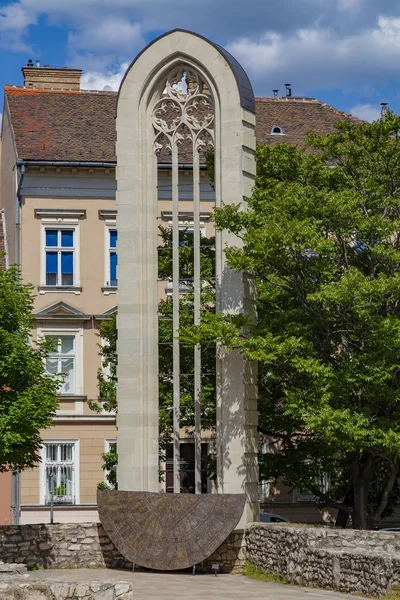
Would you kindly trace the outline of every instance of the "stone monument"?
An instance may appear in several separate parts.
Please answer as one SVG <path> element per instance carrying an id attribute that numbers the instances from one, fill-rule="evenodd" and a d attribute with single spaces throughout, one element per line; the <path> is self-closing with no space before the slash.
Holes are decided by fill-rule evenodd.
<path id="1" fill-rule="evenodd" d="M 177 497 L 180 491 L 179 460 L 180 344 L 177 336 L 179 329 L 179 170 L 180 146 L 189 144 L 192 153 L 194 241 L 194 323 L 200 322 L 200 152 L 213 148 L 215 164 L 215 205 L 244 204 L 252 189 L 255 173 L 255 100 L 250 82 L 242 67 L 225 49 L 192 32 L 175 29 L 153 41 L 139 54 L 127 70 L 119 91 L 116 120 L 117 133 L 118 281 L 118 418 L 118 492 L 99 492 L 99 511 L 109 533 L 118 512 L 112 506 L 139 514 L 147 511 L 146 502 L 164 502 L 169 511 L 181 510 Z M 200 391 L 201 348 L 195 347 L 195 406 L 195 495 L 187 495 L 185 514 L 199 533 L 197 543 L 204 546 L 202 552 L 193 554 L 193 560 L 205 551 L 210 554 L 226 537 L 228 529 L 243 528 L 247 523 L 258 519 L 258 466 L 256 368 L 239 354 L 217 349 L 217 393 L 216 408 L 217 492 L 212 499 L 201 493 L 200 471 L 201 453 L 200 447 L 201 427 Z M 165 148 L 170 152 L 172 185 L 173 345 L 174 494 L 159 495 L 158 412 L 158 229 L 157 154 Z M 239 238 L 225 231 L 216 233 L 216 306 L 218 311 L 229 313 L 252 311 L 254 302 L 251 282 L 245 274 L 234 273 L 227 267 L 224 251 L 226 245 L 239 245 Z M 212 516 L 225 514 L 227 528 L 220 526 L 221 538 L 216 537 L 211 544 L 202 540 L 201 530 Z M 151 568 L 181 568 L 183 563 L 166 564 L 161 559 L 152 563 Z M 139 564 L 145 560 L 138 550 L 131 560 Z M 232 520 L 228 514 L 226 502 L 230 502 Z M 216 501 L 221 503 L 221 512 L 216 509 Z"/>

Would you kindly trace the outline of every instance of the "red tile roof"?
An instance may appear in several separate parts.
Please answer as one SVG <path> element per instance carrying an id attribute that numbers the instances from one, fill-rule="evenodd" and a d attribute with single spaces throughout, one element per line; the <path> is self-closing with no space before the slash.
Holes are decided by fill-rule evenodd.
<path id="1" fill-rule="evenodd" d="M 27 160 L 115 162 L 115 122 L 114 117 L 116 94 L 108 92 L 95 93 L 30 89 L 6 86 L 5 90 L 11 116 L 17 149 L 18 157 Z"/>
<path id="2" fill-rule="evenodd" d="M 360 122 L 358 118 L 341 111 L 327 104 L 313 98 L 256 98 L 256 136 L 258 142 L 272 144 L 284 142 L 292 144 L 303 145 L 307 134 L 313 132 L 323 135 L 330 133 L 335 129 L 334 124 L 339 121 L 349 121 Z M 274 127 L 280 127 L 284 135 L 271 133 Z"/>
<path id="3" fill-rule="evenodd" d="M 11 117 L 19 159 L 29 160 L 108 162 L 116 162 L 115 149 L 115 108 L 117 93 L 110 92 L 40 90 L 6 86 L 5 91 Z M 359 120 L 351 116 L 315 99 L 296 98 L 256 98 L 256 136 L 258 142 L 273 144 L 283 141 L 302 145 L 306 135 L 312 131 L 322 134 L 326 134 L 334 130 L 334 123 L 340 120 Z M 274 126 L 280 127 L 285 135 L 271 135 Z M 170 162 L 170 156 L 159 157 L 160 162 Z"/>

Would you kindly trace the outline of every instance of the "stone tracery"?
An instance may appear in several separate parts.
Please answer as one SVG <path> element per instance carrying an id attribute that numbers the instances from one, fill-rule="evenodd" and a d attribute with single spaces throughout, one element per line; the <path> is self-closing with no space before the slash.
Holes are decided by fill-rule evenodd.
<path id="1" fill-rule="evenodd" d="M 152 123 L 155 135 L 154 142 L 154 149 L 157 154 L 165 145 L 165 135 L 168 140 L 168 149 L 172 149 L 173 144 L 180 145 L 185 138 L 178 131 L 184 123 L 190 131 L 190 139 L 193 144 L 193 151 L 213 147 L 214 141 L 214 103 L 206 83 L 199 73 L 186 65 L 182 65 L 170 72 L 167 76 L 159 98 L 155 103 L 152 114 Z M 204 139 L 208 140 L 207 145 Z"/>
<path id="2" fill-rule="evenodd" d="M 180 493 L 180 363 L 179 324 L 180 320 L 179 309 L 180 290 L 179 269 L 179 161 L 192 163 L 193 168 L 193 213 L 194 217 L 193 260 L 194 324 L 200 324 L 200 292 L 202 287 L 200 265 L 200 158 L 204 158 L 205 152 L 214 147 L 214 103 L 207 84 L 198 71 L 182 63 L 170 71 L 159 85 L 159 97 L 154 104 L 151 118 L 154 136 L 153 147 L 156 154 L 167 151 L 172 154 L 172 219 L 173 309 L 173 422 L 174 444 L 173 458 L 174 492 Z M 195 412 L 194 435 L 195 457 L 195 493 L 201 494 L 201 350 L 198 344 L 194 350 L 194 402 Z"/>

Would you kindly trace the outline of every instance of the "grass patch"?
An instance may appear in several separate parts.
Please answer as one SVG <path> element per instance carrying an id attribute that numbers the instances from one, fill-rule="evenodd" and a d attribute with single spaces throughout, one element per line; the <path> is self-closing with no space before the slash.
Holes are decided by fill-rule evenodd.
<path id="1" fill-rule="evenodd" d="M 244 567 L 243 574 L 256 580 L 261 581 L 276 583 L 285 584 L 290 584 L 292 583 L 288 577 L 281 575 L 275 571 L 271 572 L 261 568 L 256 567 L 251 563 L 247 562 Z M 397 600 L 397 596 L 396 598 L 391 598 L 388 600 Z"/>
<path id="2" fill-rule="evenodd" d="M 394 586 L 386 595 L 381 598 L 381 600 L 400 600 L 400 587 L 398 586 Z"/>

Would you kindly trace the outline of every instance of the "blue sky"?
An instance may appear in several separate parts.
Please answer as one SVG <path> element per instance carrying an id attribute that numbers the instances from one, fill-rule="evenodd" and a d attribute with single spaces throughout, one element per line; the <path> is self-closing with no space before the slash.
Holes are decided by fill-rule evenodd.
<path id="1" fill-rule="evenodd" d="M 117 88 L 127 65 L 144 45 L 158 35 L 172 28 L 179 27 L 196 31 L 227 47 L 242 64 L 250 76 L 256 95 L 270 96 L 275 88 L 284 94 L 284 83 L 292 83 L 293 94 L 316 97 L 342 110 L 370 120 L 379 116 L 380 102 L 386 101 L 393 110 L 400 113 L 400 0 L 269 0 L 105 0 L 0 0 L 0 84 L 22 84 L 21 68 L 30 58 L 52 66 L 68 66 L 84 69 L 83 86 L 89 89 Z"/>

